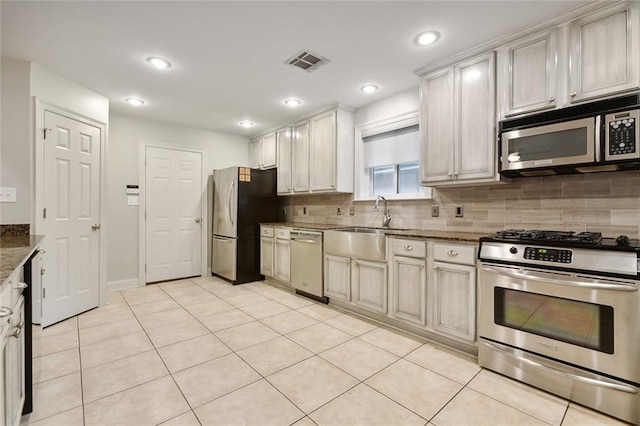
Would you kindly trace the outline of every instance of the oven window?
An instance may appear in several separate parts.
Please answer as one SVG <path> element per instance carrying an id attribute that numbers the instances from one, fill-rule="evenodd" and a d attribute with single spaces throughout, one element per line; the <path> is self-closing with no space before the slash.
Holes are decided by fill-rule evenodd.
<path id="1" fill-rule="evenodd" d="M 606 353 L 613 354 L 614 348 L 613 307 L 561 298 L 545 295 L 498 287 L 494 287 L 494 300 L 495 304 L 494 317 L 495 323 L 507 327 L 528 332 L 553 339 Z"/>
<path id="2" fill-rule="evenodd" d="M 546 160 L 579 156 L 587 155 L 588 138 L 586 126 L 579 128 L 553 132 L 510 139 L 508 142 L 508 161 L 513 162 Z"/>

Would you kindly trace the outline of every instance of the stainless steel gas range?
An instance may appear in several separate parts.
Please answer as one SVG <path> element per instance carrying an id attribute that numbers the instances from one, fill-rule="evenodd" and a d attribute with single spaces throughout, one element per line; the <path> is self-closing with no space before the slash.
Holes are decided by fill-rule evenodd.
<path id="1" fill-rule="evenodd" d="M 600 233 L 579 233 L 556 231 L 507 230 L 480 239 L 478 342 L 478 357 L 480 365 L 495 371 L 632 423 L 640 424 L 640 260 L 640 242 L 623 236 L 616 238 L 602 238 Z"/>

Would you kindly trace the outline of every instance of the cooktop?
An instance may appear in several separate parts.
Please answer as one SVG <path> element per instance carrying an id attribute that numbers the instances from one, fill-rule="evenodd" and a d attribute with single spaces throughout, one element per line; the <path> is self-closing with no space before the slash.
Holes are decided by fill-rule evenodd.
<path id="1" fill-rule="evenodd" d="M 533 242 L 548 245 L 558 246 L 627 251 L 640 251 L 640 241 L 636 239 L 631 239 L 625 235 L 621 235 L 615 238 L 603 238 L 601 232 L 580 232 L 549 230 L 537 230 L 509 229 L 505 230 L 497 231 L 493 236 L 480 238 L 480 241 L 487 241 L 511 243 L 522 242 L 520 243 Z"/>

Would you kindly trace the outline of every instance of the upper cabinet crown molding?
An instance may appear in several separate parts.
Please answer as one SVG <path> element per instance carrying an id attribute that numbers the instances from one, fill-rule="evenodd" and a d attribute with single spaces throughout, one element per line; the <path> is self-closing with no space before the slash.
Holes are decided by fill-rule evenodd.
<path id="1" fill-rule="evenodd" d="M 597 11 L 611 5 L 623 4 L 626 2 L 617 0 L 618 1 L 596 1 L 581 5 L 577 7 L 543 20 L 538 23 L 478 45 L 453 56 L 447 57 L 442 60 L 429 64 L 414 70 L 414 73 L 420 77 L 447 66 L 450 66 L 467 58 L 481 54 L 488 51 L 493 50 L 501 46 L 550 28 L 558 26 L 582 15 Z M 629 2 L 634 4 L 634 1 Z"/>

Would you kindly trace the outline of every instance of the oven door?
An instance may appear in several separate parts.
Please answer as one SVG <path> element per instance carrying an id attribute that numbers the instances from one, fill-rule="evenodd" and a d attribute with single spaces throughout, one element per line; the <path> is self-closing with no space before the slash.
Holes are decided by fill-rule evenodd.
<path id="1" fill-rule="evenodd" d="M 565 165 L 573 165 L 598 161 L 599 149 L 596 149 L 596 117 L 588 118 L 541 126 L 527 129 L 507 131 L 501 134 L 502 154 L 501 171 L 533 169 Z"/>
<path id="2" fill-rule="evenodd" d="M 481 338 L 581 367 L 640 384 L 640 365 L 637 361 L 637 355 L 640 351 L 640 340 L 637 328 L 640 321 L 638 282 L 631 280 L 621 280 L 528 268 L 512 267 L 481 262 L 479 284 L 479 316 L 478 331 Z"/>

